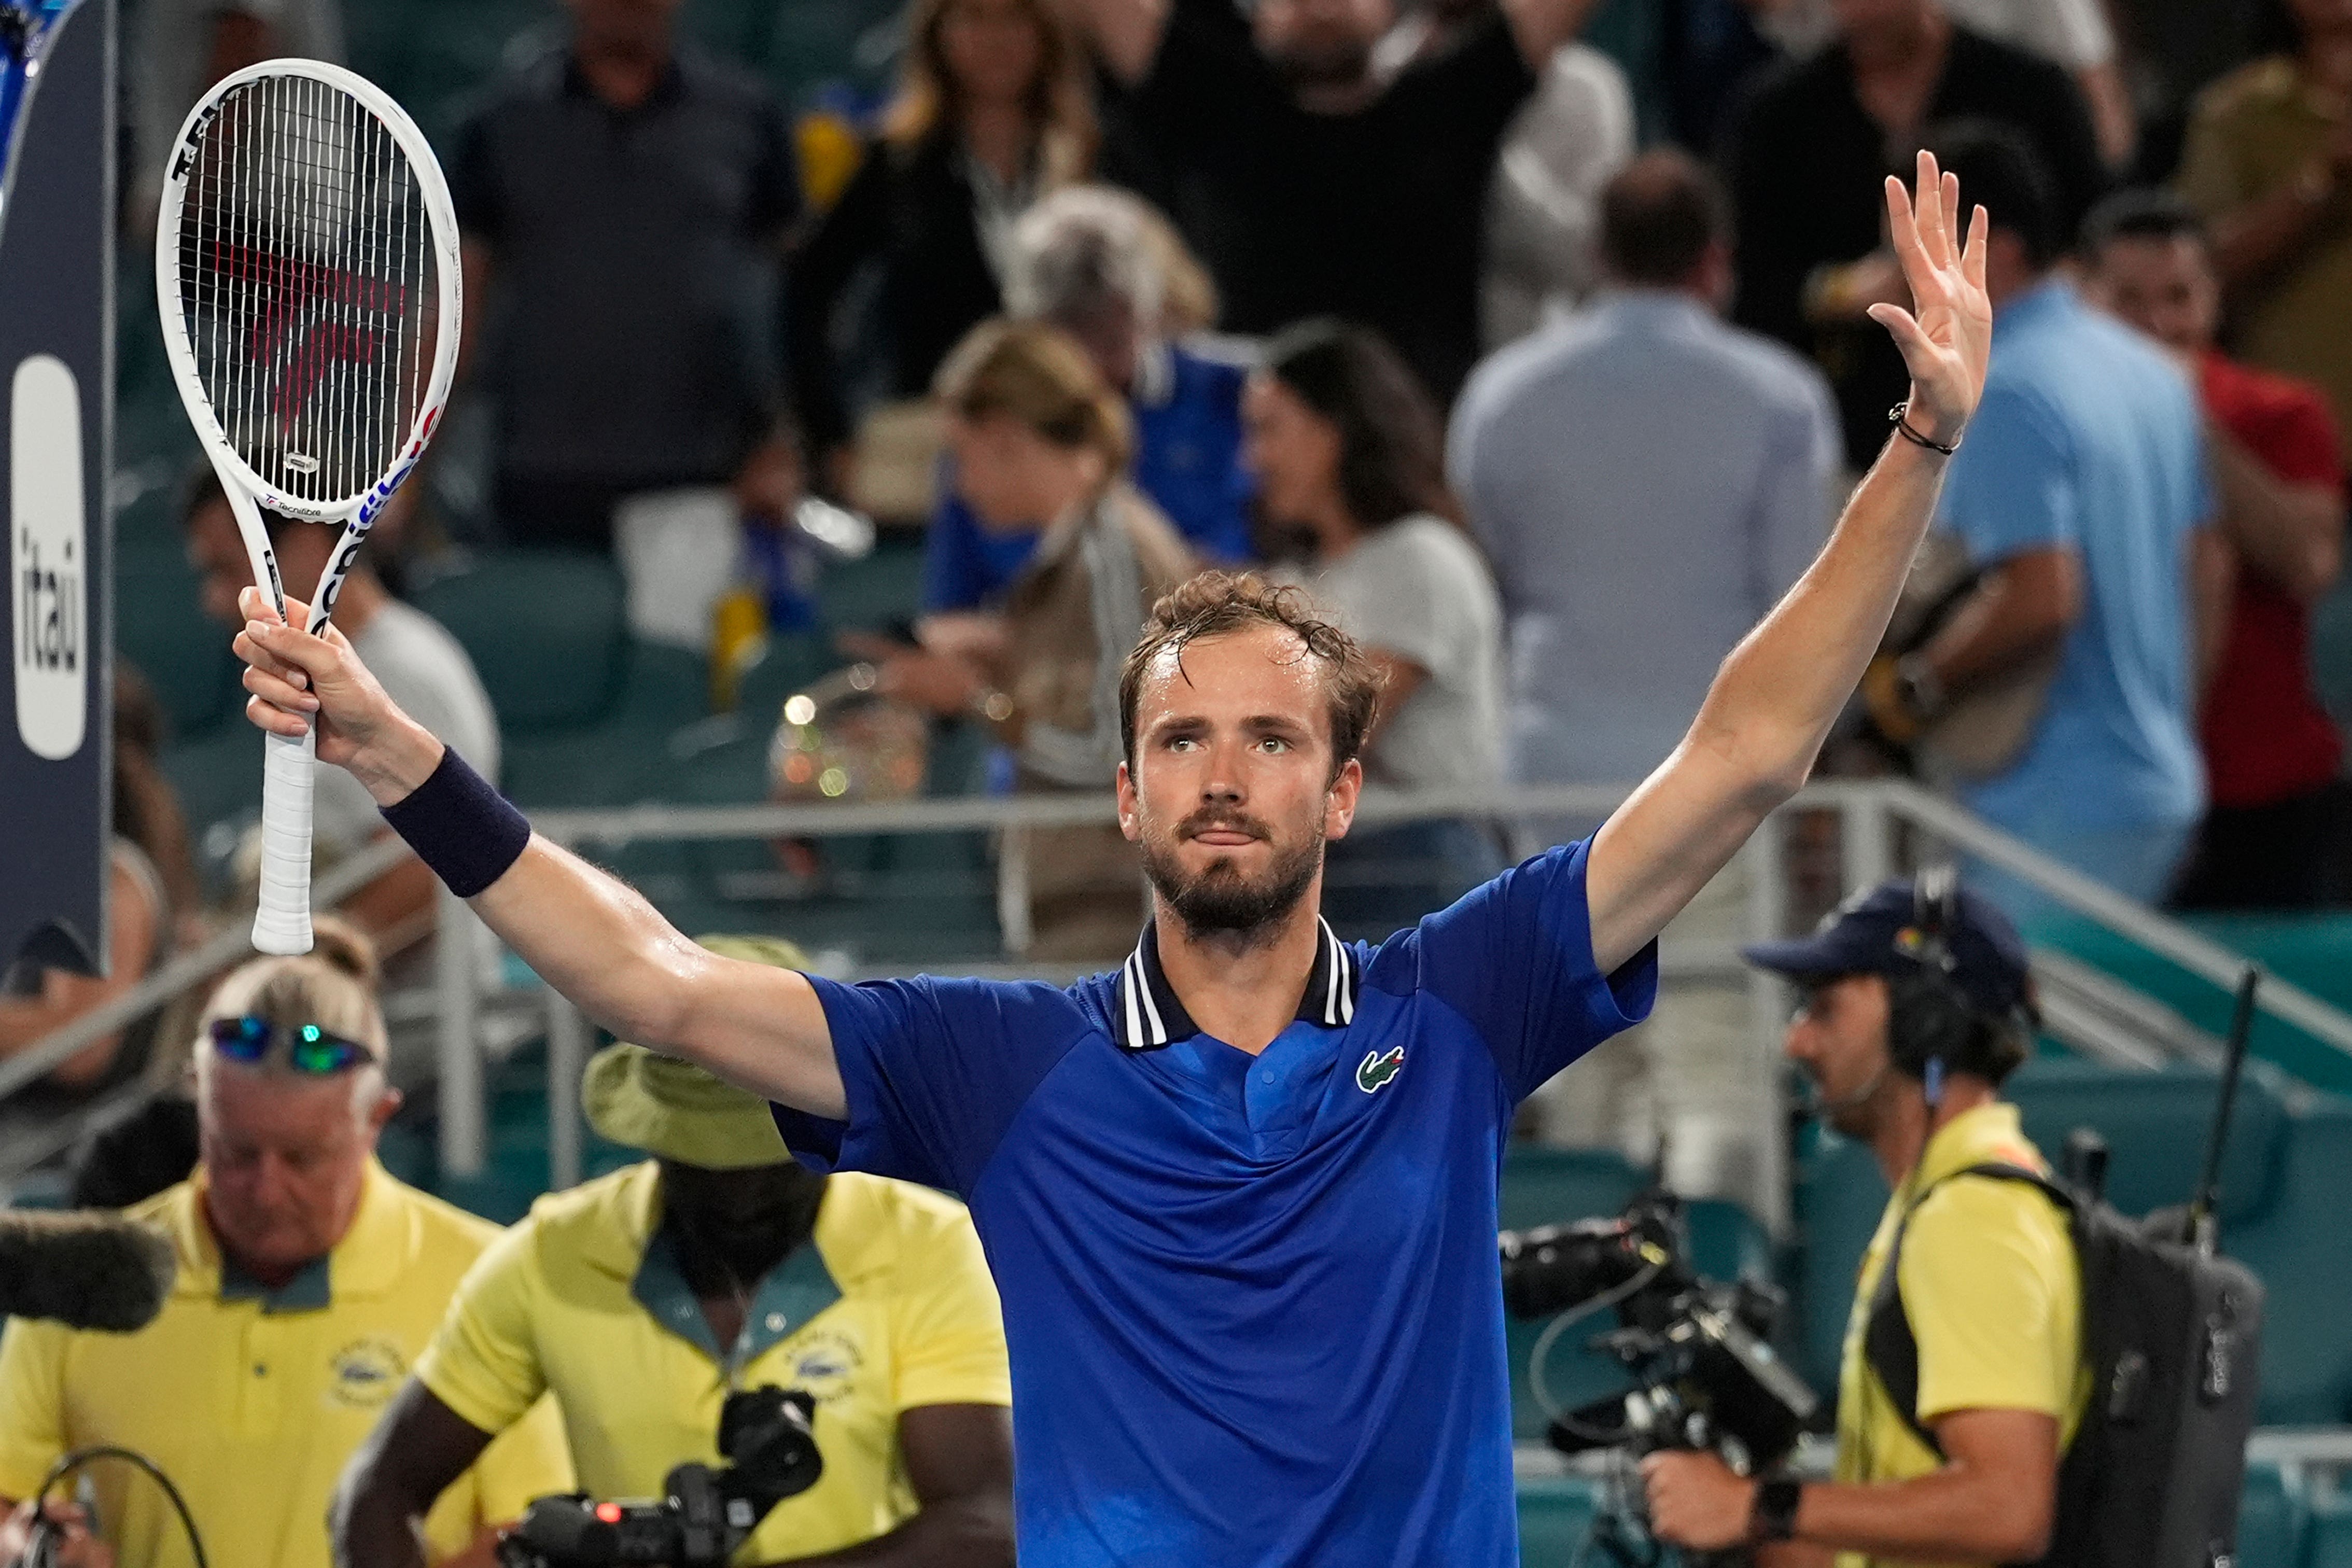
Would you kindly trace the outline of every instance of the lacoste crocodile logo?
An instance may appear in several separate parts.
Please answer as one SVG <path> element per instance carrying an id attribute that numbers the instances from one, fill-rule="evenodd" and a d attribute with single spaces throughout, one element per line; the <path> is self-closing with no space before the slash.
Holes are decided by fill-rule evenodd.
<path id="1" fill-rule="evenodd" d="M 1404 1059 L 1404 1048 L 1400 1045 L 1386 1053 L 1369 1052 L 1358 1068 L 1356 1079 L 1360 1089 L 1368 1094 L 1374 1092 L 1391 1081 L 1401 1069 Z"/>

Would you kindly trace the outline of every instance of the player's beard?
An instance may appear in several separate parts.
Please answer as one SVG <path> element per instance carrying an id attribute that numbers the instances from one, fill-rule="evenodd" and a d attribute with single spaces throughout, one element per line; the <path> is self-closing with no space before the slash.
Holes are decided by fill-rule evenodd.
<path id="1" fill-rule="evenodd" d="M 1267 824 L 1244 815 L 1203 811 L 1188 817 L 1168 835 L 1145 839 L 1140 848 L 1146 875 L 1161 900 L 1182 921 L 1190 939 L 1238 938 L 1245 945 L 1253 937 L 1268 931 L 1296 908 L 1321 868 L 1324 847 L 1322 833 L 1310 829 L 1286 843 Z M 1275 847 L 1267 867 L 1255 877 L 1244 872 L 1233 856 L 1219 855 L 1196 873 L 1188 871 L 1178 857 L 1178 847 L 1200 833 L 1218 829 L 1247 833 Z"/>

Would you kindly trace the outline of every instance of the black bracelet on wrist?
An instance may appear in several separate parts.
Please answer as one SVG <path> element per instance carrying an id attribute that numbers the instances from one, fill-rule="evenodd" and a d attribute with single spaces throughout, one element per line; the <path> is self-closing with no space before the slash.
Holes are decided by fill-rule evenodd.
<path id="1" fill-rule="evenodd" d="M 1908 401 L 1895 404 L 1889 411 L 1889 418 L 1902 437 L 1916 445 L 1948 457 L 1954 455 L 1959 443 L 1956 440 L 1948 445 L 1935 441 L 1914 428 L 1907 422 Z"/>
<path id="2" fill-rule="evenodd" d="M 1781 1542 L 1794 1538 L 1796 1517 L 1801 1504 L 1803 1483 L 1791 1479 L 1768 1479 L 1758 1483 L 1750 1515 L 1749 1540 L 1755 1542 Z"/>
<path id="3" fill-rule="evenodd" d="M 441 880 L 460 898 L 471 899 L 492 884 L 522 856 L 532 832 L 527 818 L 468 765 L 453 748 L 445 747 L 443 758 L 425 782 L 397 803 L 380 808 L 383 817 Z"/>

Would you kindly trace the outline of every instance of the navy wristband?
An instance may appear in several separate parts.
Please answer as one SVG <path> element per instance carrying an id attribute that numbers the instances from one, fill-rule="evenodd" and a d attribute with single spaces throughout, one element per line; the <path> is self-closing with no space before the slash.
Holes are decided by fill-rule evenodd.
<path id="1" fill-rule="evenodd" d="M 532 832 L 527 818 L 466 763 L 454 748 L 445 747 L 443 758 L 426 780 L 398 803 L 379 808 L 383 818 L 451 891 L 468 900 L 490 886 L 521 857 Z"/>

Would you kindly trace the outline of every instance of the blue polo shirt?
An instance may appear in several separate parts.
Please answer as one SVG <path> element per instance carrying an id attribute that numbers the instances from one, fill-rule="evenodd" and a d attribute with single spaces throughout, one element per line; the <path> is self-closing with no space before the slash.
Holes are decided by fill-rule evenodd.
<path id="1" fill-rule="evenodd" d="M 1254 557 L 1250 514 L 1253 486 L 1241 462 L 1242 435 L 1240 403 L 1246 368 L 1171 344 L 1150 358 L 1130 405 L 1136 426 L 1136 452 L 1129 477 L 1206 562 L 1223 565 Z M 991 606 L 1009 587 L 1034 554 L 1043 531 L 998 533 L 988 531 L 952 490 L 951 471 L 942 465 L 942 498 L 927 535 L 921 604 L 927 615 Z"/>
<path id="2" fill-rule="evenodd" d="M 807 1160 L 921 1181 L 965 1194 L 1003 1300 L 1013 1373 L 1019 1552 L 1024 1568 L 1357 1568 L 1369 1563 L 1499 1567 L 1517 1563 L 1509 1403 L 1496 1242 L 1498 1169 L 1514 1109 L 1528 1092 L 1598 1042 L 1645 1016 L 1655 992 L 1654 949 L 1611 977 L 1596 972 L 1589 930 L 1582 843 L 1535 858 L 1376 947 L 1340 942 L 1327 926 L 1294 1023 L 1255 1058 L 1201 1032 L 1165 978 L 1150 928 L 1120 969 L 1069 986 L 924 978 L 846 986 L 816 978 L 847 1096 L 846 1123 L 778 1113 L 788 1142 Z"/>

